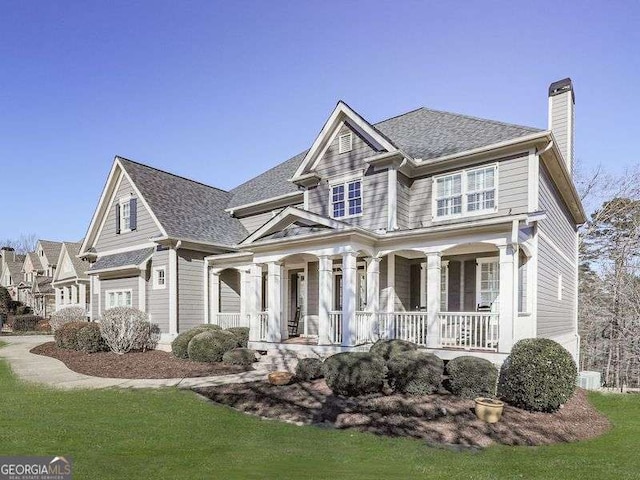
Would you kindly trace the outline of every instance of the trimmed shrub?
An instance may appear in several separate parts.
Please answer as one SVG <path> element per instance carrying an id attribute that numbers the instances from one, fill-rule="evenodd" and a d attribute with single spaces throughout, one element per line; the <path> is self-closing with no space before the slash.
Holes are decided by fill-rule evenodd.
<path id="1" fill-rule="evenodd" d="M 31 307 L 23 305 L 21 305 L 17 307 L 15 311 L 17 317 L 18 316 L 27 315 L 32 313 L 32 311 Z"/>
<path id="2" fill-rule="evenodd" d="M 37 331 L 45 333 L 51 333 L 51 328 L 50 323 L 46 320 L 40 320 L 36 326 L 36 331 Z"/>
<path id="3" fill-rule="evenodd" d="M 449 377 L 447 385 L 451 393 L 465 398 L 488 397 L 493 397 L 495 394 L 498 375 L 498 370 L 490 361 L 481 358 L 469 356 L 462 356 L 449 361 L 446 368 L 446 372 Z"/>
<path id="4" fill-rule="evenodd" d="M 256 361 L 256 355 L 254 351 L 246 348 L 235 348 L 226 352 L 225 352 L 222 358 L 222 361 L 229 364 L 246 366 L 250 365 Z"/>
<path id="5" fill-rule="evenodd" d="M 323 364 L 322 360 L 315 358 L 303 358 L 298 361 L 295 372 L 296 378 L 301 381 L 310 381 L 324 377 L 323 376 Z"/>
<path id="6" fill-rule="evenodd" d="M 444 368 L 444 362 L 438 357 L 423 350 L 415 350 L 401 352 L 392 356 L 387 363 L 389 384 L 394 391 L 412 395 L 426 395 L 436 392 L 442 383 L 442 376 Z"/>
<path id="7" fill-rule="evenodd" d="M 418 349 L 418 346 L 414 343 L 408 341 L 397 339 L 392 339 L 390 340 L 379 340 L 374 343 L 370 349 L 369 353 L 379 356 L 385 361 L 387 361 L 393 356 L 399 353 L 410 351 L 414 351 Z"/>
<path id="8" fill-rule="evenodd" d="M 238 341 L 238 346 L 243 348 L 247 348 L 249 339 L 249 327 L 232 327 L 225 330 L 232 333 L 237 337 Z"/>
<path id="9" fill-rule="evenodd" d="M 87 322 L 87 317 L 86 312 L 83 308 L 79 307 L 67 307 L 59 310 L 53 313 L 50 318 L 50 323 L 52 328 L 54 332 L 63 325 L 67 323 L 74 322 Z"/>
<path id="10" fill-rule="evenodd" d="M 55 331 L 54 336 L 55 343 L 58 348 L 74 350 L 78 350 L 78 332 L 82 329 L 87 326 L 87 322 L 71 322 L 65 324 Z"/>
<path id="11" fill-rule="evenodd" d="M 336 395 L 351 396 L 358 396 L 381 391 L 384 384 L 386 369 L 384 361 L 381 356 L 374 355 L 368 352 L 345 352 L 331 356 L 324 361 L 323 371 L 327 385 Z"/>
<path id="12" fill-rule="evenodd" d="M 112 351 L 119 354 L 123 354 L 133 350 L 138 350 L 145 351 L 156 347 L 160 336 L 160 331 L 158 326 L 150 323 L 146 313 L 134 308 L 128 307 L 117 307 L 105 311 L 100 320 L 100 328 L 102 336 L 109 347 Z"/>
<path id="13" fill-rule="evenodd" d="M 571 397 L 575 390 L 577 371 L 575 363 L 569 352 L 556 342 L 549 339 L 538 338 L 521 340 L 514 345 L 511 353 L 502 365 L 498 386 L 498 395 L 512 405 L 531 411 L 538 411 L 551 412 L 555 411 Z"/>
<path id="14" fill-rule="evenodd" d="M 0 286 L 0 315 L 5 315 L 9 313 L 10 309 L 10 304 L 12 300 L 9 292 L 4 286 Z"/>
<path id="15" fill-rule="evenodd" d="M 225 353 L 237 347 L 237 337 L 229 332 L 212 330 L 199 333 L 192 338 L 188 345 L 188 355 L 190 360 L 195 361 L 212 363 L 221 362 Z"/>
<path id="16" fill-rule="evenodd" d="M 173 355 L 178 358 L 187 359 L 189 358 L 188 351 L 188 344 L 195 335 L 208 331 L 219 331 L 222 329 L 218 325 L 206 324 L 194 328 L 181 333 L 174 339 L 171 345 Z"/>
<path id="17" fill-rule="evenodd" d="M 18 308 L 19 307 L 23 305 L 22 302 L 18 301 L 11 300 L 8 305 L 9 311 L 11 314 L 15 315 Z"/>
<path id="18" fill-rule="evenodd" d="M 17 315 L 13 317 L 12 322 L 12 329 L 17 332 L 36 331 L 38 323 L 45 319 L 35 315 L 28 315 Z"/>
<path id="19" fill-rule="evenodd" d="M 88 323 L 84 323 L 84 326 L 77 331 L 76 336 L 76 349 L 86 353 L 93 353 L 110 350 L 102 337 L 99 324 L 92 322 Z"/>

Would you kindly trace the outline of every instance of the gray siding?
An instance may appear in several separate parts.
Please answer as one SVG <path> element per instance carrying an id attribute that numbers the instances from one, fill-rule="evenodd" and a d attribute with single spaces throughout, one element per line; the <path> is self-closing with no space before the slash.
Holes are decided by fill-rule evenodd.
<path id="1" fill-rule="evenodd" d="M 540 190 L 539 199 L 541 208 L 547 214 L 547 218 L 539 223 L 539 231 L 552 241 L 553 246 L 545 237 L 538 235 L 538 264 L 537 335 L 543 337 L 551 337 L 575 332 L 575 314 L 577 306 L 577 300 L 575 294 L 575 285 L 577 274 L 577 264 L 576 227 L 561 199 L 545 168 L 541 164 L 540 169 Z M 562 299 L 558 299 L 558 278 L 562 274 Z M 553 247 L 554 245 L 565 255 L 560 255 Z"/>
<path id="2" fill-rule="evenodd" d="M 410 216 L 411 186 L 412 181 L 400 172 L 397 175 L 398 179 L 397 190 L 397 221 L 399 229 L 405 229 L 410 228 Z"/>
<path id="3" fill-rule="evenodd" d="M 149 242 L 149 239 L 160 235 L 160 232 L 151 215 L 139 198 L 137 204 L 137 228 L 135 231 L 118 234 L 116 232 L 115 206 L 120 198 L 134 193 L 134 191 L 126 177 L 123 178 L 112 203 L 109 207 L 106 220 L 100 235 L 95 242 L 95 247 L 98 252 L 108 250 Z M 134 194 L 133 198 L 138 198 Z"/>
<path id="4" fill-rule="evenodd" d="M 411 311 L 410 296 L 410 267 L 411 265 L 409 260 L 403 257 L 396 255 L 395 258 L 395 288 L 396 292 L 395 311 Z"/>
<path id="5" fill-rule="evenodd" d="M 364 160 L 378 153 L 353 131 L 353 150 L 342 154 L 338 154 L 338 139 L 339 135 L 349 132 L 349 128 L 344 126 L 323 157 L 319 162 L 316 170 L 323 180 L 331 179 L 345 175 L 355 174 L 365 168 Z M 368 171 L 364 173 L 362 182 L 363 212 L 361 216 L 343 220 L 348 223 L 370 229 L 387 228 L 387 171 L 376 172 Z M 326 181 L 322 181 L 317 187 L 309 190 L 309 210 L 325 216 L 332 216 L 329 210 L 330 198 L 330 187 Z"/>
<path id="6" fill-rule="evenodd" d="M 461 297 L 460 293 L 461 283 L 461 262 L 459 261 L 451 260 L 448 265 L 448 307 L 448 311 L 463 311 L 461 307 Z"/>
<path id="7" fill-rule="evenodd" d="M 178 250 L 178 331 L 182 332 L 196 326 L 204 323 L 204 281 L 203 276 L 204 254 L 197 252 L 186 250 Z"/>
<path id="8" fill-rule="evenodd" d="M 234 269 L 229 269 L 223 271 L 220 275 L 220 296 L 219 300 L 220 310 L 222 313 L 240 312 L 240 272 Z"/>
<path id="9" fill-rule="evenodd" d="M 552 129 L 557 145 L 563 156 L 570 155 L 570 158 L 565 158 L 566 162 L 570 162 L 574 154 L 574 141 L 571 142 L 571 152 L 568 152 L 567 147 L 570 137 L 574 133 L 570 131 L 569 123 L 574 124 L 575 109 L 571 108 L 569 112 L 569 104 L 572 100 L 572 93 L 567 93 L 551 97 L 551 103 Z M 573 163 L 570 170 L 573 174 Z M 571 120 L 569 117 L 571 114 Z"/>
<path id="10" fill-rule="evenodd" d="M 476 260 L 468 260 L 464 262 L 464 306 L 463 311 L 471 312 L 475 311 L 477 306 L 476 285 Z"/>
<path id="11" fill-rule="evenodd" d="M 106 292 L 113 290 L 132 290 L 132 307 L 138 308 L 139 294 L 139 289 L 138 276 L 133 277 L 129 277 L 110 279 L 101 279 L 100 283 L 102 310 L 103 314 L 106 309 Z"/>
<path id="12" fill-rule="evenodd" d="M 272 218 L 275 214 L 271 211 L 266 212 L 242 218 L 238 218 L 248 232 L 252 233 Z"/>
<path id="13" fill-rule="evenodd" d="M 528 153 L 522 154 L 497 160 L 498 166 L 498 215 L 526 213 L 528 206 Z M 409 221 L 410 228 L 418 228 L 432 225 L 432 190 L 433 176 L 415 178 L 410 188 L 411 195 Z M 464 222 L 477 217 L 463 217 L 455 221 Z M 452 173 L 458 170 L 453 170 Z"/>
<path id="14" fill-rule="evenodd" d="M 147 296 L 146 300 L 147 304 L 147 311 L 150 317 L 151 322 L 157 324 L 160 328 L 162 333 L 169 333 L 169 296 L 170 288 L 169 284 L 170 278 L 169 271 L 168 250 L 154 252 L 150 265 L 147 271 Z M 153 267 L 158 267 L 165 266 L 165 279 L 166 285 L 164 289 L 153 289 Z"/>

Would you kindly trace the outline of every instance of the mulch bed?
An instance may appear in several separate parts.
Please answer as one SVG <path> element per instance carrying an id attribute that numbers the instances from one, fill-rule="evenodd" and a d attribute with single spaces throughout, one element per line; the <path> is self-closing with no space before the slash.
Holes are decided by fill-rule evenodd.
<path id="1" fill-rule="evenodd" d="M 349 428 L 381 435 L 419 438 L 433 446 L 470 447 L 486 447 L 494 443 L 510 445 L 542 445 L 583 440 L 601 435 L 611 427 L 608 419 L 597 411 L 588 401 L 585 391 L 579 390 L 556 414 L 532 413 L 506 405 L 501 421 L 495 424 L 487 424 L 477 419 L 474 413 L 474 401 L 443 393 L 425 396 L 385 395 L 380 394 L 356 398 L 347 398 L 333 395 L 323 380 L 277 387 L 262 381 L 194 389 L 216 403 L 227 405 L 241 411 L 265 417 L 311 425 L 320 425 L 343 429 Z"/>
<path id="2" fill-rule="evenodd" d="M 253 369 L 224 363 L 205 363 L 179 359 L 167 352 L 156 350 L 152 350 L 144 352 L 131 352 L 121 355 L 110 352 L 101 352 L 90 354 L 56 347 L 54 342 L 48 342 L 31 349 L 31 353 L 52 357 L 62 361 L 67 367 L 75 372 L 98 377 L 136 379 L 157 379 L 199 377 L 234 374 Z"/>

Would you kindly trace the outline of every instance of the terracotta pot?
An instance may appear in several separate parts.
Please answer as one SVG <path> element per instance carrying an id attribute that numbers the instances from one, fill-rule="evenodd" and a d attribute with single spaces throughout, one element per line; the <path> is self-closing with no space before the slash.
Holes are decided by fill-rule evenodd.
<path id="1" fill-rule="evenodd" d="M 475 399 L 475 412 L 477 417 L 487 423 L 495 423 L 499 421 L 502 415 L 504 404 L 502 401 L 489 398 L 480 397 Z"/>
<path id="2" fill-rule="evenodd" d="M 276 385 L 285 385 L 290 384 L 293 378 L 293 374 L 283 371 L 277 371 L 268 374 L 268 380 L 271 384 Z"/>

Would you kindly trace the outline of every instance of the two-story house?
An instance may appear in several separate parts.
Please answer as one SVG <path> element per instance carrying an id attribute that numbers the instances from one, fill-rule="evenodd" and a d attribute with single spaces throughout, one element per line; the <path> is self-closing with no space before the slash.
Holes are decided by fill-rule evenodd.
<path id="1" fill-rule="evenodd" d="M 23 280 L 22 267 L 25 259 L 25 255 L 16 253 L 15 249 L 8 247 L 2 247 L 0 250 L 0 286 L 7 288 L 12 300 L 17 301 L 18 297 L 18 284 Z"/>
<path id="2" fill-rule="evenodd" d="M 35 250 L 27 254 L 22 265 L 22 280 L 17 284 L 18 300 L 31 308 L 36 315 L 47 317 L 55 311 L 55 297 L 54 290 L 51 284 L 56 270 L 57 262 L 62 246 L 62 242 L 43 240 L 38 240 Z"/>
<path id="3" fill-rule="evenodd" d="M 226 193 L 118 157 L 80 254 L 95 261 L 89 273 L 99 280 L 91 286 L 100 298 L 98 310 L 125 303 L 147 309 L 168 337 L 200 323 L 250 326 L 250 348 L 310 349 L 325 352 L 365 348 L 378 338 L 400 338 L 417 342 L 447 359 L 468 351 L 500 362 L 521 337 L 552 337 L 577 356 L 577 226 L 586 219 L 573 182 L 574 94 L 570 79 L 549 86 L 549 128 L 539 129 L 422 108 L 373 124 L 343 102 L 338 103 L 309 149 Z M 162 284 L 169 295 L 153 290 Z M 194 273 L 182 279 L 182 268 Z M 187 223 L 190 232 L 175 229 Z"/>

